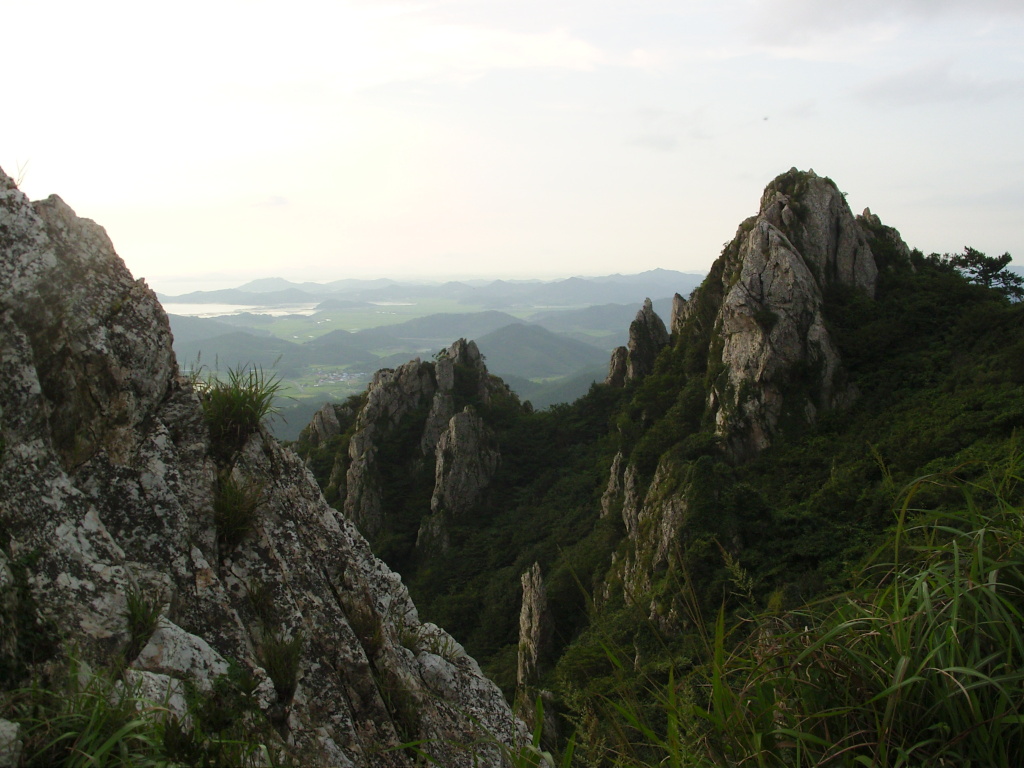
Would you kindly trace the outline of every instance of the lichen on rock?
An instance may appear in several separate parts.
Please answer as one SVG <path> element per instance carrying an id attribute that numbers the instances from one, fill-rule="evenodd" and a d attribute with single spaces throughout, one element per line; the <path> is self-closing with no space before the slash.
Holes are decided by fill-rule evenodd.
<path id="1" fill-rule="evenodd" d="M 204 690 L 225 677 L 230 660 L 255 681 L 257 709 L 268 727 L 253 738 L 267 738 L 271 748 L 332 765 L 411 766 L 415 760 L 399 747 L 412 738 L 441 765 L 480 765 L 463 744 L 486 742 L 482 764 L 501 765 L 500 744 L 513 745 L 522 733 L 500 692 L 465 655 L 446 661 L 442 676 L 432 650 L 405 646 L 424 628 L 400 578 L 375 557 L 352 523 L 327 504 L 301 459 L 260 429 L 233 452 L 214 451 L 196 392 L 177 371 L 167 319 L 153 291 L 131 277 L 99 225 L 79 218 L 57 197 L 33 204 L 0 171 L 0 430 L 5 448 L 0 455 L 0 577 L 5 584 L 22 574 L 25 602 L 0 604 L 3 613 L 31 607 L 35 616 L 19 628 L 48 634 L 48 659 L 58 664 L 73 645 L 82 662 L 99 669 L 129 662 L 133 679 L 174 691 L 182 681 Z M 213 510 L 214 490 L 226 471 L 248 479 L 260 490 L 250 526 L 233 548 L 219 550 Z M 373 452 L 372 432 L 401 421 L 403 407 L 380 388 L 355 452 Z M 411 368 L 397 374 L 430 407 L 436 387 L 429 372 Z M 132 593 L 159 615 L 155 625 L 131 624 Z M 9 656 L 25 645 L 0 632 L 0 651 Z M 23 670 L 47 658 L 20 659 Z M 134 659 L 120 658 L 131 647 Z"/>
<path id="2" fill-rule="evenodd" d="M 721 295 L 713 328 L 720 344 L 712 349 L 711 368 L 718 371 L 707 400 L 719 433 L 734 460 L 746 459 L 764 450 L 787 425 L 812 423 L 824 411 L 847 406 L 857 395 L 847 384 L 840 356 L 826 325 L 823 308 L 824 294 L 836 285 L 873 297 L 879 272 L 870 244 L 872 236 L 851 213 L 843 195 L 830 179 L 793 169 L 777 178 L 766 187 L 757 216 L 745 221 L 722 253 L 716 295 Z"/>

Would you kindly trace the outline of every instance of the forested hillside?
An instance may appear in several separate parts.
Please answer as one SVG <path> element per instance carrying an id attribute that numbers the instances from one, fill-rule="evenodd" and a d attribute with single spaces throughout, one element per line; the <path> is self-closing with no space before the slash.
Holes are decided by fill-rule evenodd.
<path id="1" fill-rule="evenodd" d="M 762 761 L 769 765 L 936 764 L 940 757 L 967 753 L 979 765 L 1016 765 L 1021 757 L 1022 610 L 1019 432 L 1024 424 L 1024 303 L 1006 261 L 969 250 L 952 257 L 922 255 L 869 211 L 854 218 L 833 181 L 793 170 L 775 179 L 689 301 L 678 297 L 666 329 L 647 306 L 630 328 L 630 345 L 613 355 L 612 376 L 575 403 L 535 412 L 521 405 L 460 342 L 431 362 L 379 375 L 365 397 L 321 413 L 296 445 L 328 495 L 367 535 L 377 553 L 402 574 L 424 618 L 448 628 L 529 717 L 534 699 L 544 691 L 546 743 L 563 752 L 572 733 L 580 765 L 659 764 L 667 757 L 720 764 Z M 919 636 L 908 617 L 931 611 L 942 619 Z M 990 633 L 940 621 L 961 611 Z M 979 582 L 996 598 L 970 598 Z M 957 645 L 970 646 L 960 658 L 944 658 Z M 958 713 L 935 707 L 963 699 Z M 892 639 L 869 649 L 867 636 Z M 842 658 L 839 646 L 865 650 Z"/>

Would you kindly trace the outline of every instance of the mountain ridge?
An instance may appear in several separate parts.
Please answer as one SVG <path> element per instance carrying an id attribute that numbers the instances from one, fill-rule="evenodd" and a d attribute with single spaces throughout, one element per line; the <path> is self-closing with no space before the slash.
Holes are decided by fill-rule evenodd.
<path id="1" fill-rule="evenodd" d="M 676 295 L 667 326 L 647 303 L 630 325 L 628 344 L 613 356 L 609 378 L 575 402 L 535 412 L 472 407 L 500 459 L 468 511 L 446 519 L 431 517 L 428 503 L 439 479 L 385 439 L 374 450 L 398 458 L 392 468 L 406 483 L 393 509 L 401 509 L 408 543 L 401 552 L 390 549 L 425 614 L 453 628 L 528 719 L 537 695 L 568 713 L 561 726 L 577 729 L 576 749 L 594 763 L 636 754 L 633 764 L 660 764 L 662 743 L 639 745 L 627 736 L 642 716 L 659 729 L 665 715 L 658 694 L 683 697 L 684 707 L 704 708 L 717 614 L 725 657 L 758 611 L 769 611 L 762 637 L 771 639 L 772 621 L 853 579 L 855 565 L 884 540 L 898 487 L 920 476 L 1003 462 L 1024 422 L 1024 304 L 967 279 L 945 258 L 913 251 L 869 209 L 855 217 L 832 180 L 793 169 L 767 184 L 755 215 L 742 222 L 700 287 L 687 298 Z M 339 478 L 339 454 L 328 444 L 313 445 L 308 434 L 297 445 L 318 478 Z M 408 444 L 433 444 L 421 415 L 402 422 Z M 417 550 L 415 531 L 424 525 L 444 551 Z M 355 401 L 335 440 L 346 441 L 359 406 Z M 922 493 L 915 502 L 941 511 L 943 495 Z"/>

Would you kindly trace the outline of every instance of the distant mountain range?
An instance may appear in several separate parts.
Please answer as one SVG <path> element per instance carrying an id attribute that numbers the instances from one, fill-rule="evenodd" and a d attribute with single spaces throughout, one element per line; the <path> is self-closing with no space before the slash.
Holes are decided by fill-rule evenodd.
<path id="1" fill-rule="evenodd" d="M 539 408 L 576 399 L 588 390 L 592 382 L 606 377 L 610 350 L 627 342 L 628 329 L 646 297 L 653 298 L 655 310 L 668 322 L 673 293 L 689 294 L 702 280 L 702 275 L 655 269 L 647 273 L 549 281 L 485 281 L 415 284 L 384 280 L 343 280 L 330 283 L 294 283 L 278 278 L 256 280 L 234 289 L 195 292 L 177 296 L 159 296 L 165 305 L 184 304 L 235 305 L 257 309 L 206 318 L 169 314 L 177 359 L 186 370 L 199 366 L 210 372 L 248 366 L 262 367 L 297 387 L 300 395 L 293 405 L 284 405 L 287 421 L 278 420 L 271 427 L 280 438 L 293 439 L 321 401 L 360 389 L 376 369 L 397 367 L 416 357 L 428 358 L 460 338 L 475 339 L 492 372 L 502 377 L 519 395 Z M 315 314 L 275 316 L 258 309 L 316 304 Z M 337 327 L 351 317 L 353 324 L 387 316 L 391 323 L 352 331 Z M 384 313 L 387 304 L 402 304 L 410 319 L 397 323 L 392 313 Z M 420 314 L 455 303 L 467 311 Z M 337 371 L 334 392 L 325 391 L 319 381 L 332 380 L 330 371 Z M 341 371 L 347 378 L 338 386 Z"/>
<path id="2" fill-rule="evenodd" d="M 518 307 L 577 307 L 610 303 L 629 304 L 641 302 L 648 297 L 653 299 L 670 297 L 677 292 L 687 295 L 703 280 L 703 274 L 656 269 L 633 275 L 612 275 L 597 277 L 578 277 L 549 281 L 518 281 L 496 280 L 485 283 L 454 281 L 437 284 L 375 280 L 341 280 L 328 283 L 295 283 L 279 278 L 270 278 L 253 281 L 237 288 L 195 292 L 174 296 L 157 294 L 163 303 L 228 304 L 265 307 L 326 302 L 324 309 L 337 307 L 339 299 L 348 308 L 358 303 L 403 302 L 430 299 L 443 299 L 495 309 Z"/>
<path id="3" fill-rule="evenodd" d="M 183 365 L 198 359 L 204 364 L 221 370 L 241 365 L 254 365 L 276 370 L 286 377 L 297 375 L 302 367 L 312 365 L 363 365 L 368 374 L 379 368 L 397 366 L 416 356 L 428 356 L 459 338 L 474 338 L 496 374 L 510 373 L 525 378 L 553 378 L 607 362 L 607 350 L 553 332 L 539 325 L 526 324 L 514 317 L 495 312 L 434 315 L 393 326 L 369 329 L 353 333 L 338 329 L 301 344 L 266 335 L 237 330 L 216 321 L 170 316 L 177 354 Z M 196 321 L 212 323 L 211 328 L 229 330 L 199 339 L 194 332 L 179 339 L 179 326 L 192 331 Z M 401 350 L 384 356 L 373 351 L 390 348 Z"/>

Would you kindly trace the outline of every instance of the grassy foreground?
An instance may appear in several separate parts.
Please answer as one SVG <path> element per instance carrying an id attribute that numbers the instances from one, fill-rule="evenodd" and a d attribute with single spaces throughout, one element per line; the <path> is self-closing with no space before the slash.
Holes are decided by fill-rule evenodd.
<path id="1" fill-rule="evenodd" d="M 887 541 L 858 572 L 852 589 L 793 611 L 765 613 L 727 628 L 724 610 L 706 631 L 706 664 L 659 681 L 649 678 L 646 690 L 631 697 L 611 696 L 590 702 L 604 722 L 613 723 L 600 754 L 592 751 L 588 764 L 615 766 L 871 766 L 876 768 L 947 765 L 1010 768 L 1024 762 L 1024 514 L 1020 505 L 1024 481 L 1024 454 L 1017 452 L 999 467 L 969 467 L 917 479 L 902 492 L 895 510 L 898 522 Z M 617 658 L 625 680 L 630 673 Z"/>

